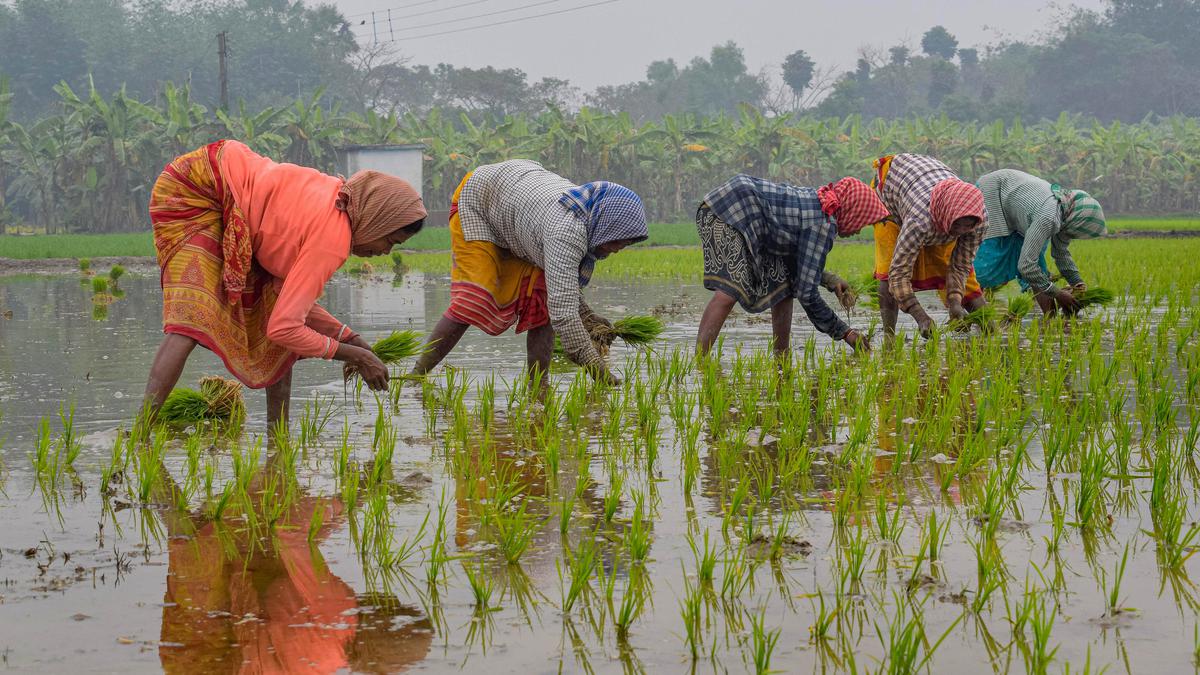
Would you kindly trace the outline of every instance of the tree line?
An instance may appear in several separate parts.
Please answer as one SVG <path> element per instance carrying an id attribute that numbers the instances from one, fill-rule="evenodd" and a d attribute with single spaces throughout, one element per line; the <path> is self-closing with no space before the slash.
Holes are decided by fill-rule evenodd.
<path id="1" fill-rule="evenodd" d="M 636 123 L 689 112 L 697 116 L 734 115 L 743 103 L 774 114 L 806 111 L 818 117 L 907 118 L 945 115 L 952 120 L 1056 119 L 1063 110 L 1103 121 L 1137 122 L 1148 116 L 1200 115 L 1200 0 L 1107 0 L 1102 12 L 1068 8 L 1029 27 L 1031 38 L 965 46 L 944 26 L 932 26 L 916 44 L 877 44 L 862 46 L 856 66 L 845 73 L 814 62 L 800 45 L 777 66 L 757 73 L 750 70 L 737 44 L 714 45 L 709 54 L 681 63 L 669 58 L 649 63 L 643 80 L 582 91 L 568 80 L 550 77 L 534 81 L 518 68 L 467 68 L 444 64 L 411 64 L 391 46 L 356 36 L 361 18 L 345 16 L 334 7 L 295 0 L 208 0 L 190 4 L 165 0 L 14 0 L 0 4 L 0 71 L 16 95 L 11 114 L 26 123 L 51 112 L 60 104 L 54 87 L 62 82 L 79 91 L 93 83 L 106 97 L 123 88 L 130 95 L 144 100 L 162 96 L 163 82 L 187 83 L 195 100 L 213 107 L 218 101 L 217 33 L 226 34 L 230 94 L 255 109 L 287 105 L 324 87 L 325 96 L 350 111 L 424 115 L 435 109 L 468 113 L 475 119 L 585 107 L 609 113 L 628 112 Z"/>
<path id="2" fill-rule="evenodd" d="M 450 194 L 463 175 L 476 165 L 514 158 L 532 158 L 574 180 L 614 179 L 641 193 L 654 220 L 688 219 L 704 193 L 738 171 L 801 185 L 817 186 L 847 175 L 869 178 L 871 161 L 882 154 L 907 151 L 936 155 L 969 180 L 995 168 L 1019 167 L 1067 186 L 1089 190 L 1113 213 L 1177 213 L 1200 210 L 1200 196 L 1194 188 L 1200 165 L 1200 119 L 1178 116 L 1135 123 L 1105 123 L 1066 113 L 1037 123 L 956 121 L 945 115 L 896 120 L 767 113 L 744 103 L 733 113 L 664 115 L 659 119 L 637 123 L 629 113 L 611 113 L 585 108 L 572 112 L 553 106 L 541 112 L 492 117 L 438 109 L 408 114 L 345 111 L 321 91 L 284 105 L 215 110 L 196 101 L 190 87 L 163 83 L 159 97 L 142 100 L 123 90 L 107 96 L 92 84 L 81 90 L 64 83 L 55 86 L 55 112 L 24 123 L 13 114 L 17 97 L 12 88 L 0 82 L 0 226 L 48 232 L 110 232 L 148 229 L 146 206 L 150 189 L 162 167 L 176 156 L 219 138 L 234 138 L 275 159 L 336 171 L 336 148 L 353 144 L 422 143 L 425 147 L 425 198 L 431 209 L 447 209 Z"/>

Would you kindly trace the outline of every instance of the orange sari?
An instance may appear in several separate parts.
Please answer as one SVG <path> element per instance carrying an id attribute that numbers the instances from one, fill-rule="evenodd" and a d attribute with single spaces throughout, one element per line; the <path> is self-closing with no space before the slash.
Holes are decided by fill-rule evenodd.
<path id="1" fill-rule="evenodd" d="M 260 388 L 274 384 L 290 370 L 298 355 L 267 339 L 267 324 L 280 292 L 272 277 L 253 261 L 248 269 L 236 269 L 237 252 L 251 247 L 245 218 L 219 168 L 222 140 L 181 156 L 166 167 L 155 183 L 150 198 L 150 212 L 161 275 L 164 332 L 187 336 L 218 355 L 233 376 L 249 387 Z M 231 299 L 225 292 L 225 277 L 245 280 L 243 289 Z"/>

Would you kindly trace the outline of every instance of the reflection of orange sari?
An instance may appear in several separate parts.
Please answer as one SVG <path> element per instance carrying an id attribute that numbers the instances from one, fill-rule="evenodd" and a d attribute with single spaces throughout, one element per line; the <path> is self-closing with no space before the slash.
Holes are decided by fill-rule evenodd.
<path id="1" fill-rule="evenodd" d="M 222 176 L 218 164 L 223 142 L 217 142 L 181 156 L 166 167 L 155 183 L 150 198 L 150 212 L 161 275 L 164 332 L 188 336 L 220 356 L 231 373 L 249 387 L 260 388 L 274 383 L 290 369 L 298 356 L 267 339 L 267 324 L 280 291 L 271 276 L 253 261 L 248 270 L 236 269 L 237 251 L 251 245 L 248 237 L 232 235 L 245 229 L 245 216 L 234 202 L 232 190 Z M 227 277 L 246 285 L 235 303 L 230 301 L 225 290 Z M 242 224 L 227 233 L 226 223 Z"/>
<path id="2" fill-rule="evenodd" d="M 230 556 L 223 544 L 242 545 L 223 540 L 210 522 L 188 540 L 175 538 L 170 542 L 168 579 L 163 613 L 161 663 L 166 672 L 247 672 L 251 673 L 328 672 L 349 667 L 348 650 L 357 626 L 356 599 L 351 588 L 328 570 L 319 552 L 308 545 L 306 527 L 279 527 L 272 550 Z M 305 499 L 295 506 L 286 521 L 295 524 L 306 524 L 320 503 L 327 509 L 341 509 L 335 500 Z"/>

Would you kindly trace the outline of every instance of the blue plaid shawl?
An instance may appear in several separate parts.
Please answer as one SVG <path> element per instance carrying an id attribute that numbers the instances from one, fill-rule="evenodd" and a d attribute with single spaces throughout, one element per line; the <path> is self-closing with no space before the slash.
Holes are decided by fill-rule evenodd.
<path id="1" fill-rule="evenodd" d="M 569 190 L 561 197 L 560 202 L 586 222 L 587 227 L 589 252 L 580 265 L 580 284 L 585 286 L 589 282 L 597 259 L 594 253 L 598 247 L 614 241 L 628 239 L 635 243 L 647 239 L 648 233 L 645 211 L 640 197 L 631 190 L 619 184 L 606 181 L 597 181 L 584 184 Z"/>

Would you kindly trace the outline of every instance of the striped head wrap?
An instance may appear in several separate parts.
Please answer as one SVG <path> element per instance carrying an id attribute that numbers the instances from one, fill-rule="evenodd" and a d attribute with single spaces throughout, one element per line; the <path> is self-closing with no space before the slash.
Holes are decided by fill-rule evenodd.
<path id="1" fill-rule="evenodd" d="M 1106 221 L 1100 203 L 1083 190 L 1064 190 L 1053 184 L 1052 190 L 1060 202 L 1062 214 L 1062 226 L 1060 231 L 1065 237 L 1073 239 L 1089 239 L 1103 236 L 1106 232 Z"/>
<path id="2" fill-rule="evenodd" d="M 589 252 L 580 265 L 580 283 L 585 286 L 590 280 L 596 260 L 595 252 L 598 247 L 618 240 L 629 240 L 634 243 L 648 239 L 648 231 L 643 203 L 639 196 L 630 189 L 616 183 L 605 181 L 595 181 L 578 186 L 567 191 L 560 199 L 561 203 L 586 222 Z"/>
<path id="3" fill-rule="evenodd" d="M 407 181 L 385 173 L 365 169 L 354 174 L 341 186 L 335 205 L 338 209 L 346 212 L 350 222 L 352 245 L 356 246 L 377 240 L 415 223 L 428 215 L 419 192 Z"/>
<path id="4" fill-rule="evenodd" d="M 845 237 L 854 235 L 867 226 L 880 222 L 888 215 L 888 211 L 876 193 L 866 184 L 854 177 L 845 177 L 837 182 L 819 188 L 817 192 L 824 213 L 835 218 L 839 236 Z"/>
<path id="5" fill-rule="evenodd" d="M 974 185 L 958 179 L 948 179 L 940 182 L 932 189 L 929 210 L 934 227 L 943 234 L 948 234 L 955 221 L 965 217 L 974 217 L 978 221 L 976 227 L 985 227 L 986 215 L 982 192 Z"/>

